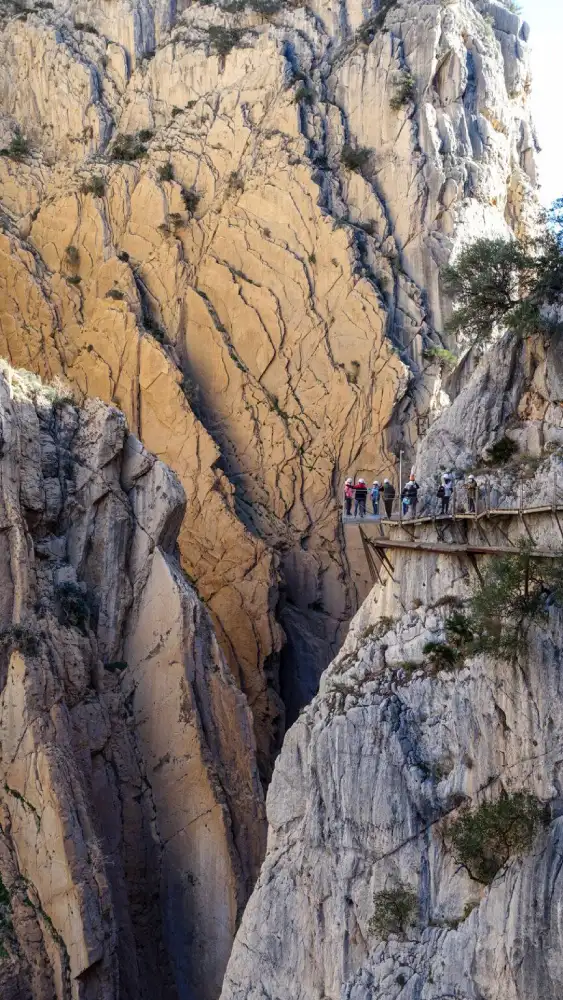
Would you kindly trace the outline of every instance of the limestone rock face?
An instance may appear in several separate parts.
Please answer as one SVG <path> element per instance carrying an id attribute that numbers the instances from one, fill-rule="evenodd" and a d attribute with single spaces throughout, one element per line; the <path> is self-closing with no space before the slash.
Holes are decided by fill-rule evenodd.
<path id="1" fill-rule="evenodd" d="M 528 115 L 528 27 L 497 2 L 389 0 L 373 9 L 352 0 L 337 7 L 329 0 L 315 0 L 310 7 L 283 2 L 189 6 L 117 0 L 110 5 L 56 0 L 27 12 L 3 6 L 0 54 L 0 186 L 5 225 L 0 241 L 0 351 L 16 364 L 50 376 L 62 371 L 81 391 L 121 406 L 135 435 L 178 474 L 189 500 L 179 537 L 182 564 L 207 602 L 229 665 L 252 708 L 262 775 L 267 778 L 284 726 L 280 689 L 292 718 L 311 693 L 368 586 L 362 562 L 339 528 L 339 491 L 347 473 L 386 475 L 393 467 L 397 447 L 413 447 L 437 404 L 438 371 L 424 362 L 424 348 L 438 337 L 449 304 L 442 301 L 437 269 L 466 237 L 526 227 L 535 179 L 533 130 Z M 17 127 L 29 142 L 28 153 L 18 145 Z"/>
<path id="2" fill-rule="evenodd" d="M 263 856 L 263 807 L 250 710 L 220 651 L 209 616 L 175 560 L 176 540 L 185 508 L 185 494 L 177 477 L 130 434 L 121 411 L 90 399 L 78 409 L 56 389 L 44 387 L 35 376 L 6 368 L 0 378 L 0 885 L 0 994 L 15 1000 L 163 1000 L 217 996 L 237 925 Z"/>
<path id="3" fill-rule="evenodd" d="M 285 1000 L 323 997 L 392 1000 L 403 998 L 483 1000 L 555 1000 L 560 994 L 563 946 L 560 915 L 563 899 L 560 858 L 563 830 L 560 763 L 563 734 L 561 675 L 562 613 L 552 607 L 547 626 L 530 630 L 528 646 L 514 665 L 475 656 L 453 671 L 428 672 L 425 643 L 444 641 L 444 624 L 453 600 L 466 598 L 475 584 L 475 569 L 456 555 L 394 552 L 394 577 L 375 589 L 355 617 L 342 651 L 323 676 L 319 694 L 288 733 L 268 793 L 268 854 L 235 942 L 222 993 L 223 1000 L 269 996 Z M 488 887 L 473 880 L 454 858 L 448 829 L 462 805 L 474 807 L 503 793 L 530 792 L 547 806 L 546 822 L 527 853 L 512 857 Z M 414 922 L 405 934 L 379 931 L 373 921 L 376 893 L 392 892 L 399 886 L 415 894 Z M 474 526 L 469 535 L 482 544 L 485 529 L 490 543 L 515 543 L 525 530 L 515 518 L 496 528 Z M 542 514 L 529 525 L 539 546 L 553 544 L 553 520 Z"/>

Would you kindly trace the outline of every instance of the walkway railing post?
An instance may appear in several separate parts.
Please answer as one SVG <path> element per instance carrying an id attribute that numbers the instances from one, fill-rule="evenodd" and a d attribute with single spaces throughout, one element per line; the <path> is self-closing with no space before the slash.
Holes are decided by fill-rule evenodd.
<path id="1" fill-rule="evenodd" d="M 455 478 L 453 482 L 452 495 L 452 515 L 455 519 L 456 511 L 456 485 Z"/>
<path id="2" fill-rule="evenodd" d="M 490 514 L 491 506 L 491 491 L 490 480 L 488 477 L 487 482 L 487 494 L 486 505 L 486 509 Z"/>
<path id="3" fill-rule="evenodd" d="M 522 477 L 520 481 L 519 500 L 519 511 L 521 516 L 523 510 L 524 504 L 524 482 Z"/>
<path id="4" fill-rule="evenodd" d="M 402 509 L 403 505 L 402 496 L 402 470 L 403 452 L 404 451 L 400 450 L 399 459 L 399 521 L 402 522 Z"/>
<path id="5" fill-rule="evenodd" d="M 555 512 L 557 508 L 557 474 L 554 468 L 553 477 L 553 511 Z"/>

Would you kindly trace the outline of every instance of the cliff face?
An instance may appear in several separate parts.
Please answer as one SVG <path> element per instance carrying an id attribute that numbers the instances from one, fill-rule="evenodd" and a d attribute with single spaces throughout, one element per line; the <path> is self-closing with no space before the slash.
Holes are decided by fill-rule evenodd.
<path id="1" fill-rule="evenodd" d="M 223 1000 L 273 996 L 282 1000 L 324 997 L 443 1000 L 446 996 L 466 1000 L 556 1000 L 561 991 L 563 931 L 561 752 L 563 734 L 561 654 L 563 615 L 553 607 L 546 626 L 529 632 L 527 647 L 516 663 L 496 662 L 490 657 L 473 657 L 454 670 L 433 671 L 424 652 L 425 643 L 444 641 L 444 623 L 454 600 L 466 598 L 476 582 L 474 565 L 458 556 L 393 552 L 394 580 L 374 590 L 354 620 L 342 651 L 323 676 L 320 692 L 287 735 L 268 794 L 269 839 L 267 857 L 234 946 L 223 989 Z M 533 794 L 547 807 L 547 821 L 526 852 L 513 855 L 488 888 L 471 878 L 454 855 L 449 830 L 460 809 L 497 801 L 504 792 Z M 404 934 L 392 923 L 397 889 L 413 894 L 412 922 Z M 553 546 L 553 523 L 546 514 L 529 525 L 539 546 Z M 487 528 L 488 543 L 515 541 L 523 529 L 504 530 Z M 374 921 L 379 894 L 383 892 L 391 927 L 384 933 Z M 476 530 L 472 541 L 483 545 L 483 527 Z"/>
<path id="2" fill-rule="evenodd" d="M 459 241 L 484 232 L 506 232 L 526 225 L 535 177 L 528 100 L 527 26 L 497 2 L 385 2 L 380 5 L 266 2 L 217 5 L 42 3 L 23 9 L 7 1 L 2 7 L 0 90 L 0 183 L 5 232 L 0 238 L 0 351 L 15 363 L 50 377 L 62 371 L 80 391 L 120 405 L 136 435 L 178 474 L 189 500 L 179 536 L 182 564 L 208 603 L 229 666 L 252 707 L 262 775 L 267 776 L 284 727 L 278 665 L 284 640 L 281 687 L 291 717 L 314 692 L 320 671 L 337 648 L 347 622 L 368 588 L 361 558 L 339 529 L 337 493 L 344 475 L 353 469 L 382 475 L 390 470 L 397 446 L 412 447 L 440 400 L 439 373 L 423 356 L 448 307 L 441 301 L 438 270 Z M 30 146 L 22 152 L 17 126 Z"/>
<path id="3" fill-rule="evenodd" d="M 173 558 L 186 500 L 178 479 L 128 432 L 122 413 L 95 400 L 77 408 L 32 375 L 5 370 L 0 377 L 0 990 L 3 1000 L 100 1000 L 211 997 L 218 993 L 234 933 L 262 857 L 263 805 L 249 708 L 220 653 L 209 616 Z"/>

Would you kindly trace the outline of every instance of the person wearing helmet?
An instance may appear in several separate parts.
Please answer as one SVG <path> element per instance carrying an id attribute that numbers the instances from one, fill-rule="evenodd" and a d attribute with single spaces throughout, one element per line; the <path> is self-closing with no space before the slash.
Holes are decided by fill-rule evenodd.
<path id="1" fill-rule="evenodd" d="M 410 508 L 411 516 L 412 518 L 416 517 L 416 512 L 418 500 L 419 485 L 416 480 L 414 474 L 411 474 L 407 483 L 403 489 L 402 493 L 403 507 L 403 517 L 407 514 Z"/>
<path id="2" fill-rule="evenodd" d="M 363 518 L 366 514 L 367 488 L 364 478 L 359 478 L 354 486 L 355 494 L 355 509 L 354 514 Z"/>
<path id="3" fill-rule="evenodd" d="M 453 491 L 453 481 L 452 476 L 448 473 L 444 473 L 442 477 L 442 481 L 437 494 L 441 501 L 441 509 L 440 514 L 443 516 L 447 516 L 449 512 L 449 506 Z"/>
<path id="4" fill-rule="evenodd" d="M 345 516 L 351 516 L 352 510 L 352 501 L 354 497 L 354 493 L 353 478 L 347 478 L 345 484 L 344 490 L 345 510 Z"/>
<path id="5" fill-rule="evenodd" d="M 396 495 L 395 489 L 392 483 L 386 478 L 383 485 L 383 497 L 387 520 L 392 518 L 393 501 Z"/>
<path id="6" fill-rule="evenodd" d="M 370 490 L 370 494 L 374 516 L 379 516 L 379 510 L 380 488 L 378 481 L 374 481 Z"/>
<path id="7" fill-rule="evenodd" d="M 472 474 L 468 476 L 466 484 L 466 489 L 468 501 L 468 507 L 469 513 L 476 514 L 477 485 L 476 478 Z"/>

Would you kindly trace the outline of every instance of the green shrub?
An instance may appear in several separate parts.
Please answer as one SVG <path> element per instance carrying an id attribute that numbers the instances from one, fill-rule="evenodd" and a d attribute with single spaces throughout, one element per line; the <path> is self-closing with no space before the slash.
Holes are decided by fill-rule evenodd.
<path id="1" fill-rule="evenodd" d="M 461 610 L 455 610 L 445 621 L 446 638 L 451 646 L 461 651 L 470 647 L 474 640 L 474 635 L 469 618 L 466 613 Z"/>
<path id="2" fill-rule="evenodd" d="M 513 457 L 518 450 L 517 444 L 511 439 L 505 436 L 495 443 L 489 450 L 488 464 L 495 466 L 505 464 Z"/>
<path id="3" fill-rule="evenodd" d="M 374 895 L 374 912 L 369 922 L 369 931 L 386 940 L 390 934 L 404 935 L 409 925 L 413 923 L 418 905 L 418 895 L 399 882 L 396 886 L 391 889 L 382 891 Z"/>
<path id="4" fill-rule="evenodd" d="M 459 654 L 457 650 L 451 646 L 445 643 L 435 642 L 427 642 L 423 649 L 423 653 L 427 658 L 432 667 L 436 670 L 446 670 L 456 665 L 459 658 Z"/>
<path id="5" fill-rule="evenodd" d="M 104 663 L 104 669 L 110 672 L 116 672 L 118 673 L 124 671 L 128 666 L 127 662 L 123 661 L 111 661 L 113 662 Z"/>
<path id="6" fill-rule="evenodd" d="M 99 33 L 96 27 L 90 23 L 85 22 L 75 21 L 74 24 L 74 29 L 88 33 L 98 35 Z"/>
<path id="7" fill-rule="evenodd" d="M 14 624 L 0 628 L 0 648 L 6 651 L 10 654 L 15 650 L 19 651 L 25 656 L 34 656 L 39 653 L 40 645 L 40 638 L 39 634 L 28 626 L 21 624 Z"/>
<path id="8" fill-rule="evenodd" d="M 212 50 L 219 56 L 224 57 L 230 53 L 232 49 L 238 45 L 244 33 L 242 29 L 229 28 L 219 25 L 209 25 L 208 30 L 208 34 Z"/>
<path id="9" fill-rule="evenodd" d="M 76 286 L 80 284 L 82 279 L 81 279 L 80 275 L 71 275 L 67 277 L 68 284 L 69 283 Z"/>
<path id="10" fill-rule="evenodd" d="M 370 44 L 375 37 L 376 33 L 384 27 L 386 17 L 390 10 L 397 4 L 398 0 L 381 0 L 377 14 L 364 23 L 360 28 L 358 32 L 359 39 L 365 44 Z"/>
<path id="11" fill-rule="evenodd" d="M 68 262 L 71 266 L 75 267 L 79 265 L 80 261 L 80 253 L 77 247 L 73 245 L 66 246 L 65 254 Z"/>
<path id="12" fill-rule="evenodd" d="M 463 814 L 450 825 L 448 835 L 456 861 L 465 868 L 472 879 L 487 885 L 491 884 L 496 874 L 507 862 L 511 856 L 528 852 L 540 827 L 545 820 L 545 812 L 539 800 L 524 792 L 504 796 L 494 803 L 484 803 L 477 810 Z"/>
<path id="13" fill-rule="evenodd" d="M 200 197 L 193 188 L 187 189 L 183 187 L 181 194 L 186 210 L 192 215 L 194 214 L 200 201 Z"/>
<path id="14" fill-rule="evenodd" d="M 88 181 L 83 183 L 81 190 L 83 194 L 91 194 L 96 197 L 103 197 L 106 189 L 106 184 L 104 178 L 99 175 L 95 175 Z"/>
<path id="15" fill-rule="evenodd" d="M 438 363 L 442 371 L 447 370 L 451 370 L 455 368 L 457 364 L 457 358 L 455 354 L 449 350 L 436 346 L 432 346 L 423 349 L 423 358 L 434 363 Z"/>
<path id="16" fill-rule="evenodd" d="M 492 559 L 482 579 L 482 585 L 472 594 L 468 614 L 468 625 L 474 636 L 472 645 L 474 652 L 488 654 L 494 657 L 513 658 L 525 645 L 527 631 L 531 623 L 545 621 L 548 614 L 546 598 L 549 592 L 559 604 L 563 598 L 563 559 L 544 560 L 534 557 L 532 547 L 523 544 L 514 557 L 509 555 Z"/>
<path id="17" fill-rule="evenodd" d="M 30 145 L 28 140 L 24 137 L 19 129 L 17 129 L 8 147 L 0 150 L 0 155 L 5 156 L 19 162 L 24 161 L 30 152 Z"/>
<path id="18" fill-rule="evenodd" d="M 227 184 L 229 190 L 233 192 L 244 192 L 244 183 L 242 179 L 237 171 L 233 171 L 229 176 Z"/>
<path id="19" fill-rule="evenodd" d="M 354 147 L 349 144 L 345 144 L 341 153 L 341 161 L 344 167 L 352 171 L 361 172 L 366 168 L 371 156 L 371 150 L 364 147 Z"/>
<path id="20" fill-rule="evenodd" d="M 10 896 L 6 887 L 0 874 L 0 907 L 5 907 L 10 905 Z"/>
<path id="21" fill-rule="evenodd" d="M 162 165 L 158 167 L 157 174 L 160 181 L 172 181 L 174 178 L 174 173 L 172 164 L 168 161 L 167 163 Z"/>
<path id="22" fill-rule="evenodd" d="M 76 628 L 84 634 L 86 634 L 91 618 L 91 607 L 88 598 L 84 593 L 79 585 L 71 582 L 64 582 L 56 586 L 55 595 L 59 605 L 59 619 L 62 625 Z"/>
<path id="23" fill-rule="evenodd" d="M 359 636 L 360 640 L 373 639 L 379 640 L 391 630 L 396 622 L 395 618 L 388 616 L 383 616 L 373 624 L 365 628 Z"/>
<path id="24" fill-rule="evenodd" d="M 144 157 L 147 153 L 147 149 L 145 144 L 148 139 L 141 138 L 144 136 L 152 137 L 152 133 L 145 130 L 137 134 L 118 134 L 115 139 L 111 155 L 114 160 L 122 162 L 130 162 Z"/>
<path id="25" fill-rule="evenodd" d="M 310 105 L 314 103 L 316 96 L 314 89 L 306 83 L 301 83 L 296 90 L 294 98 L 295 103 L 300 103 L 302 102 Z"/>
<path id="26" fill-rule="evenodd" d="M 113 288 L 106 292 L 106 297 L 118 301 L 125 300 L 125 293 L 119 289 Z"/>
<path id="27" fill-rule="evenodd" d="M 416 85 L 414 77 L 408 71 L 403 71 L 395 85 L 395 91 L 389 103 L 392 110 L 397 111 L 402 107 L 414 100 L 416 96 Z"/>
<path id="28" fill-rule="evenodd" d="M 463 250 L 455 264 L 448 266 L 443 272 L 444 288 L 455 301 L 457 307 L 446 327 L 453 332 L 463 331 L 474 343 L 488 343 L 496 329 L 507 329 L 521 335 L 539 329 L 548 332 L 559 329 L 559 324 L 553 324 L 544 319 L 542 312 L 543 308 L 558 302 L 563 294 L 563 199 L 554 203 L 538 235 L 520 241 L 482 238 Z"/>

